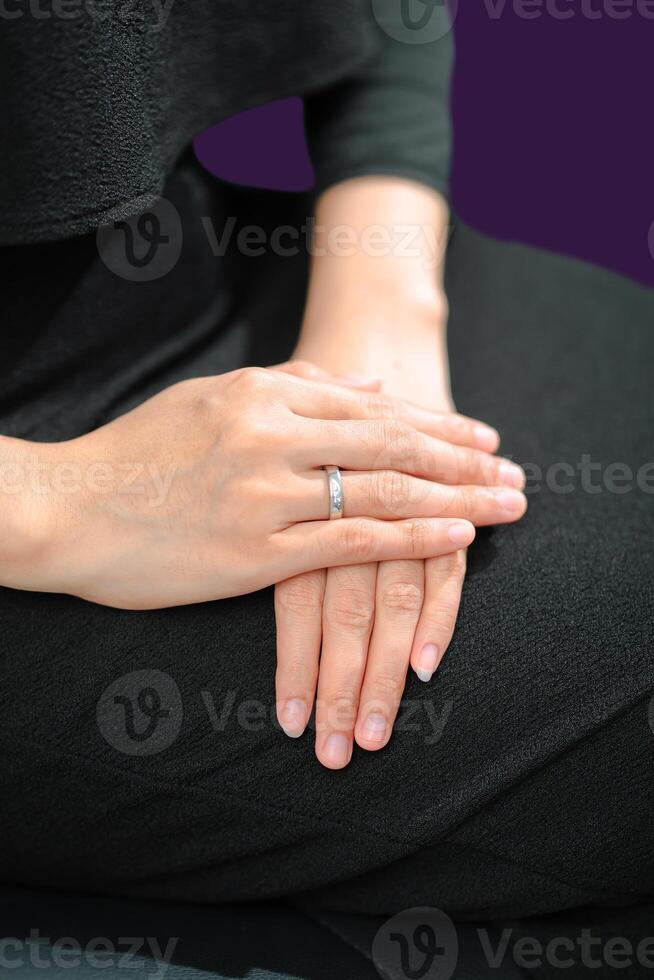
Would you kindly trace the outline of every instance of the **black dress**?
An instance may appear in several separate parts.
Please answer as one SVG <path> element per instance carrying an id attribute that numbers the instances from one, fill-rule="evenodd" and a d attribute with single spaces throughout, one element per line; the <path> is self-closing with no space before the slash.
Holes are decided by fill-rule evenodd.
<path id="1" fill-rule="evenodd" d="M 578 262 L 491 241 L 459 225 L 446 263 L 453 384 L 458 407 L 500 427 L 506 452 L 529 466 L 531 509 L 520 525 L 481 530 L 471 552 L 459 624 L 445 663 L 430 686 L 410 678 L 398 729 L 383 753 L 356 752 L 347 771 L 331 773 L 315 762 L 311 734 L 289 741 L 276 727 L 273 710 L 275 645 L 272 591 L 197 606 L 136 614 L 99 607 L 68 597 L 1 590 L 0 781 L 0 876 L 4 881 L 127 895 L 213 901 L 287 895 L 317 907 L 392 913 L 412 905 L 436 905 L 460 917 L 526 916 L 581 907 L 634 907 L 634 923 L 654 891 L 653 594 L 652 376 L 654 299 L 650 291 Z M 230 188 L 210 178 L 186 151 L 165 179 L 165 209 L 146 203 L 162 226 L 171 217 L 176 259 L 157 279 L 115 274 L 116 243 L 129 240 L 124 229 L 107 238 L 64 220 L 65 240 L 8 246 L 3 253 L 3 302 L 9 314 L 2 336 L 1 431 L 33 440 L 65 439 L 89 430 L 177 380 L 285 358 L 293 346 L 302 313 L 307 271 L 306 254 L 245 256 L 233 244 L 220 259 L 213 257 L 200 216 L 211 216 L 214 226 L 258 224 L 269 234 L 281 224 L 302 227 L 313 207 L 313 197 Z M 314 158 L 327 183 L 356 172 L 420 173 L 423 148 L 435 166 L 425 180 L 442 187 L 435 147 L 447 126 L 428 123 L 421 146 L 379 137 L 372 106 L 407 97 L 408 87 L 367 53 L 360 67 L 309 101 L 318 133 Z M 105 703 L 118 695 L 126 706 L 122 731 L 106 724 Z M 387 41 L 381 44 L 408 65 L 427 47 Z M 387 113 L 384 126 L 403 126 L 400 111 Z M 89 224 L 90 181 L 80 180 Z M 616 480 L 615 462 L 625 463 L 632 477 Z M 156 704 L 169 715 L 149 730 Z M 375 63 L 379 85 L 364 80 Z"/>

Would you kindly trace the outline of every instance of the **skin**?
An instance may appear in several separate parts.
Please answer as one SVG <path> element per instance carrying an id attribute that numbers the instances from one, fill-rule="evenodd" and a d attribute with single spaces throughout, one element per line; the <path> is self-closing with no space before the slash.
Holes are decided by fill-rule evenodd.
<path id="1" fill-rule="evenodd" d="M 336 565 L 448 554 L 474 538 L 473 522 L 456 518 L 465 507 L 458 484 L 479 485 L 466 497 L 470 518 L 486 520 L 501 510 L 500 503 L 481 486 L 501 481 L 501 461 L 483 451 L 455 445 L 443 437 L 452 430 L 451 420 L 399 400 L 322 381 L 305 380 L 286 371 L 248 368 L 213 377 L 184 381 L 169 388 L 114 421 L 77 439 L 49 445 L 1 438 L 4 485 L 0 500 L 5 533 L 0 544 L 0 583 L 14 588 L 71 594 L 96 603 L 139 610 L 202 602 L 250 592 L 303 573 Z M 337 522 L 324 521 L 326 490 L 323 463 L 327 456 L 352 473 L 348 516 Z M 392 519 L 395 481 L 401 473 L 409 490 L 400 515 Z M 443 493 L 449 494 L 448 515 L 434 516 Z M 125 472 L 133 474 L 136 460 L 139 480 L 125 485 Z M 458 428 L 465 434 L 473 423 L 462 419 Z M 448 485 L 434 491 L 434 480 Z"/>
<path id="2" fill-rule="evenodd" d="M 318 234 L 345 225 L 359 241 L 372 224 L 387 229 L 416 225 L 425 240 L 411 255 L 377 254 L 357 245 L 344 257 L 327 245 L 314 258 L 303 326 L 293 360 L 270 369 L 252 368 L 175 384 L 113 422 L 74 440 L 44 445 L 0 436 L 0 584 L 18 589 L 64 593 L 117 608 L 149 609 L 214 600 L 276 585 L 278 717 L 289 736 L 301 735 L 316 702 L 316 757 L 334 770 L 348 765 L 354 740 L 366 750 L 380 749 L 389 739 L 410 663 L 424 680 L 431 676 L 449 644 L 458 609 L 467 548 L 478 525 L 516 521 L 526 510 L 522 469 L 494 455 L 500 441 L 494 429 L 454 413 L 449 387 L 445 338 L 446 306 L 434 245 L 446 241 L 447 211 L 439 196 L 421 185 L 385 177 L 346 181 L 323 194 L 316 214 Z M 327 521 L 326 463 L 343 470 L 345 517 Z"/>
<path id="3" fill-rule="evenodd" d="M 424 682 L 430 680 L 451 641 L 457 617 L 466 566 L 465 548 L 444 555 L 345 565 L 300 576 L 276 585 L 276 608 L 278 643 L 277 698 L 280 723 L 290 737 L 300 736 L 316 699 L 316 757 L 328 768 L 341 769 L 350 761 L 354 742 L 370 752 L 383 748 L 390 739 L 410 665 Z M 295 356 L 339 375 L 355 374 L 381 378 L 383 391 L 438 413 L 440 418 L 455 418 L 449 380 L 446 339 L 447 304 L 442 284 L 442 255 L 448 232 L 448 211 L 442 197 L 424 186 L 394 177 L 357 178 L 330 188 L 318 202 L 315 227 L 324 229 L 321 244 L 329 240 L 329 229 L 349 228 L 357 245 L 345 255 L 330 247 L 319 248 L 313 260 L 307 306 Z M 391 242 L 410 225 L 414 230 L 412 255 L 399 248 L 380 248 L 374 255 L 365 244 L 366 230 L 374 226 L 388 230 Z M 515 488 L 500 521 L 518 520 L 527 509 L 522 471 L 508 472 L 507 483 Z M 500 444 L 495 430 L 479 427 L 449 438 L 494 453 Z M 465 504 L 466 490 L 454 506 L 475 524 L 487 523 Z M 393 507 L 401 513 L 405 488 L 398 482 Z M 345 515 L 349 504 L 347 475 L 344 479 Z M 450 504 L 445 509 L 434 512 L 453 514 Z"/>

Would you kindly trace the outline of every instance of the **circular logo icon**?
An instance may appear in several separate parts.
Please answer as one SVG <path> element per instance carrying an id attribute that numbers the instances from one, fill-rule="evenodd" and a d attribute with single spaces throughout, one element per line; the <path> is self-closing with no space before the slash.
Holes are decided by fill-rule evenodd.
<path id="1" fill-rule="evenodd" d="M 98 701 L 96 715 L 99 729 L 107 743 L 119 752 L 133 756 L 148 756 L 156 754 L 169 747 L 178 736 L 184 716 L 180 691 L 174 680 L 166 673 L 156 670 L 140 670 L 124 675 L 106 688 Z"/>
<path id="2" fill-rule="evenodd" d="M 454 924 L 448 915 L 437 908 L 418 907 L 403 911 L 387 921 L 380 927 L 373 941 L 372 952 L 373 961 L 379 975 L 385 980 L 450 980 L 456 967 L 458 959 L 458 938 Z"/>
<path id="3" fill-rule="evenodd" d="M 183 237 L 181 219 L 175 206 L 165 198 L 160 198 L 156 203 L 127 218 L 112 218 L 111 213 L 107 214 L 105 222 L 97 229 L 96 236 L 98 254 L 105 265 L 117 276 L 128 281 L 147 282 L 161 278 L 173 269 L 180 257 Z M 136 201 L 133 208 L 138 211 L 138 205 Z"/>
<path id="4" fill-rule="evenodd" d="M 373 13 L 380 27 L 393 39 L 408 44 L 422 44 L 436 41 L 448 34 L 451 29 L 457 14 L 459 0 L 372 0 Z"/>

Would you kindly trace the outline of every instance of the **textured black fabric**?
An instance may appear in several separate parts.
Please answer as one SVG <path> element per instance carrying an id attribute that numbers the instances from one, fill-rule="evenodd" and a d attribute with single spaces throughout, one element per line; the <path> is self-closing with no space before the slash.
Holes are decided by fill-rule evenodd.
<path id="1" fill-rule="evenodd" d="M 357 751 L 347 771 L 330 773 L 315 762 L 311 736 L 289 741 L 273 724 L 275 636 L 271 591 L 194 607 L 137 614 L 96 607 L 71 598 L 1 590 L 0 781 L 0 879 L 19 884 L 201 902 L 300 895 L 303 907 L 389 914 L 412 904 L 436 905 L 461 919 L 519 918 L 596 907 L 610 926 L 612 915 L 628 917 L 654 893 L 654 741 L 649 704 L 654 686 L 652 599 L 654 587 L 652 474 L 642 479 L 652 455 L 652 374 L 654 297 L 650 291 L 592 267 L 521 247 L 501 245 L 459 226 L 448 257 L 453 383 L 458 406 L 499 426 L 506 452 L 543 470 L 539 490 L 532 471 L 529 513 L 519 525 L 481 531 L 472 548 L 459 625 L 446 661 L 429 686 L 410 676 L 400 730 L 380 754 Z M 3 285 L 15 322 L 26 324 L 23 349 L 9 333 L 2 334 L 2 429 L 38 440 L 74 436 L 179 378 L 282 358 L 291 351 L 305 292 L 306 256 L 211 257 L 198 214 L 274 226 L 305 219 L 301 196 L 238 192 L 214 185 L 189 163 L 166 189 L 185 222 L 182 258 L 170 275 L 150 284 L 131 284 L 113 276 L 98 257 L 93 237 L 64 245 L 11 250 L 11 281 Z M 109 686 L 136 670 L 160 671 L 172 678 L 181 697 L 180 731 L 169 746 L 141 756 L 125 754 L 96 721 L 97 706 Z M 612 462 L 627 464 L 633 472 L 630 490 L 611 470 Z M 63 248 L 67 280 L 58 292 L 56 254 Z M 181 289 L 188 262 L 195 267 L 197 290 Z M 584 473 L 584 454 L 601 469 Z"/>
<path id="2" fill-rule="evenodd" d="M 19 966 L 30 961 L 23 944 L 35 931 L 44 942 L 38 949 L 42 965 L 33 967 L 51 980 L 68 976 L 72 963 L 57 968 L 56 940 L 71 936 L 81 948 L 74 975 L 90 980 L 100 968 L 106 980 L 117 980 L 124 975 L 171 980 L 240 980 L 244 977 L 269 980 L 379 980 L 372 953 L 372 939 L 383 922 L 373 917 L 361 917 L 356 942 L 351 935 L 352 917 L 348 919 L 349 930 L 344 934 L 333 916 L 317 918 L 285 903 L 274 902 L 216 906 L 202 906 L 168 902 L 100 898 L 72 893 L 38 892 L 0 886 L 0 959 L 4 952 L 9 976 L 25 977 Z M 450 980 L 494 980 L 498 975 L 479 954 L 479 946 L 473 926 L 459 926 L 457 966 Z M 92 942 L 100 936 L 108 941 L 109 954 L 94 960 Z M 507 961 L 502 968 L 502 980 L 524 980 L 524 976 Z M 3 937 L 15 937 L 20 945 L 1 946 Z M 489 931 L 494 945 L 499 941 L 495 929 Z M 401 975 L 391 980 L 409 980 Z"/>
<path id="3" fill-rule="evenodd" d="M 52 951 L 55 940 L 72 936 L 84 951 L 98 936 L 107 939 L 114 956 L 80 956 L 81 963 L 72 974 L 87 980 L 99 974 L 109 980 L 138 977 L 172 980 L 241 980 L 246 977 L 258 980 L 379 980 L 371 961 L 297 910 L 274 903 L 252 903 L 248 905 L 213 908 L 150 901 L 110 900 L 79 895 L 0 888 L 0 937 L 14 937 L 24 942 L 36 930 L 40 939 L 48 940 L 39 949 L 42 965 L 29 974 L 55 978 L 71 976 L 70 962 L 59 971 Z M 6 949 L 7 975 L 25 979 L 30 961 L 22 947 L 10 946 Z M 163 963 L 152 961 L 157 950 L 167 955 Z M 19 970 L 20 959 L 28 964 Z"/>
<path id="4" fill-rule="evenodd" d="M 309 108 L 308 136 L 316 151 L 314 160 L 318 187 L 361 173 L 389 173 L 412 177 L 446 193 L 449 157 L 448 77 L 451 59 L 451 36 L 444 27 L 448 13 L 441 7 L 432 14 L 440 40 L 426 44 L 407 44 L 402 37 L 400 4 L 388 0 L 300 0 L 180 0 L 135 4 L 119 0 L 83 0 L 66 6 L 48 0 L 38 5 L 39 17 L 20 3 L 7 14 L 0 37 L 0 148 L 0 244 L 49 241 L 89 232 L 100 224 L 136 214 L 153 204 L 178 158 L 196 133 L 241 110 L 292 94 L 306 97 Z"/>
<path id="5" fill-rule="evenodd" d="M 611 980 L 618 975 L 628 980 L 643 980 L 654 971 L 654 904 L 623 909 L 587 909 L 517 921 L 501 920 L 472 922 L 444 921 L 436 909 L 425 907 L 412 921 L 407 915 L 393 918 L 309 909 L 311 917 L 379 967 L 385 963 L 380 954 L 392 952 L 392 943 L 380 947 L 379 936 L 403 935 L 412 958 L 409 962 L 418 970 L 426 962 L 425 947 L 419 945 L 420 935 L 413 932 L 413 921 L 429 924 L 439 945 L 439 955 L 433 960 L 433 977 L 450 977 L 448 967 L 455 966 L 450 980 L 525 980 L 530 977 L 536 980 L 551 980 L 562 975 L 575 980 Z M 390 958 L 394 970 L 379 971 L 382 976 L 391 976 L 393 980 L 408 980 L 408 975 L 397 958 Z"/>

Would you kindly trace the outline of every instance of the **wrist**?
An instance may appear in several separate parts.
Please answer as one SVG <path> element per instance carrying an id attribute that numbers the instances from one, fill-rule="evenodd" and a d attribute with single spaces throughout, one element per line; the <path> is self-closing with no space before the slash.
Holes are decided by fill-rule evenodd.
<path id="1" fill-rule="evenodd" d="M 424 319 L 431 318 L 433 323 L 444 323 L 446 316 L 443 287 L 443 264 L 449 233 L 449 211 L 444 198 L 430 188 L 412 181 L 390 177 L 361 177 L 342 182 L 326 190 L 318 200 L 312 247 L 313 254 L 307 304 L 307 321 L 320 320 L 325 309 L 335 312 L 364 309 L 370 314 L 377 310 L 382 319 L 386 310 L 396 310 L 405 316 L 412 311 Z"/>
<path id="2" fill-rule="evenodd" d="M 377 289 L 358 283 L 351 288 L 343 288 L 328 301 L 326 295 L 323 301 L 307 304 L 300 332 L 298 346 L 302 346 L 308 341 L 313 343 L 332 338 L 331 347 L 340 342 L 353 349 L 362 342 L 375 346 L 390 344 L 417 347 L 427 344 L 440 344 L 446 334 L 448 311 L 447 298 L 442 290 L 436 289 L 419 293 L 386 287 Z"/>
<path id="3" fill-rule="evenodd" d="M 374 307 L 369 306 L 356 311 L 352 308 L 332 314 L 320 321 L 304 322 L 294 356 L 312 362 L 333 373 L 342 375 L 355 374 L 382 379 L 382 391 L 408 400 L 427 408 L 440 411 L 452 410 L 446 338 L 445 318 L 442 312 L 422 311 L 418 316 L 415 311 L 399 311 L 391 317 L 386 310 L 378 314 Z"/>
<path id="4" fill-rule="evenodd" d="M 448 210 L 445 200 L 433 190 L 410 181 L 387 177 L 352 179 L 327 190 L 317 202 L 315 244 L 318 249 L 313 258 L 305 314 L 296 354 L 334 373 L 382 377 L 384 391 L 434 409 L 448 410 L 451 405 L 446 345 L 447 303 L 443 287 L 442 268 L 448 233 Z"/>
<path id="5" fill-rule="evenodd" d="M 56 445 L 34 443 L 0 435 L 0 584 L 7 587 L 40 591 L 59 591 L 51 573 L 57 557 L 61 558 L 62 529 L 65 523 L 65 511 L 57 505 L 57 497 L 53 492 L 52 478 Z"/>

